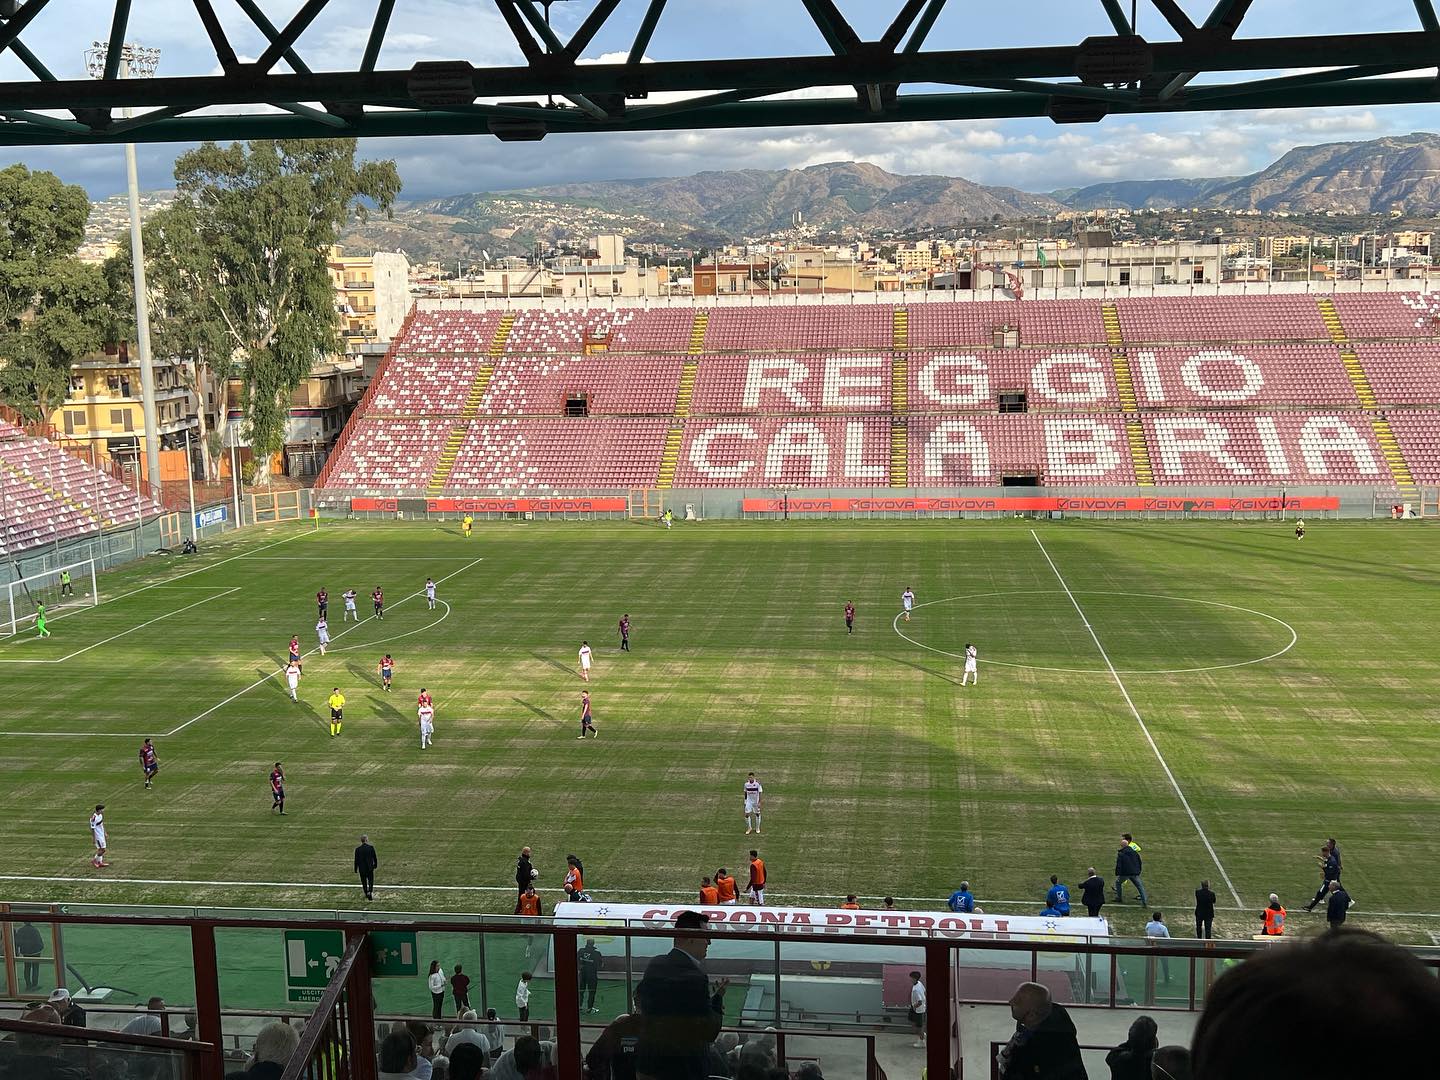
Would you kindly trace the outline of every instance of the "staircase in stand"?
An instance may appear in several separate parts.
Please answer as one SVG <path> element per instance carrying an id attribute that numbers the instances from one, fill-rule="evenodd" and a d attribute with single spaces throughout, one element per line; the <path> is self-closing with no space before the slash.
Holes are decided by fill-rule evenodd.
<path id="1" fill-rule="evenodd" d="M 1138 486 L 1155 486 L 1154 473 L 1143 424 L 1140 418 L 1132 371 L 1129 365 L 1117 308 L 1113 303 L 1106 303 L 1101 310 L 1117 392 L 1125 419 L 1127 441 Z"/>
<path id="2" fill-rule="evenodd" d="M 516 317 L 515 312 L 505 312 L 496 328 L 488 352 L 489 357 L 496 359 L 503 355 L 505 346 L 515 323 Z"/>
<path id="3" fill-rule="evenodd" d="M 1348 343 L 1348 338 L 1332 299 L 1328 297 L 1321 297 L 1316 301 L 1324 324 L 1333 342 L 1344 345 Z"/>
<path id="4" fill-rule="evenodd" d="M 1402 501 L 1418 502 L 1420 495 L 1419 490 L 1388 420 L 1382 417 L 1376 417 L 1371 420 L 1372 431 L 1395 481 L 1396 488 Z"/>
<path id="5" fill-rule="evenodd" d="M 698 355 L 704 352 L 704 341 L 708 324 L 708 310 L 697 310 L 694 315 L 688 351 L 690 355 Z"/>
<path id="6" fill-rule="evenodd" d="M 892 410 L 890 440 L 891 445 L 890 486 L 894 488 L 904 488 L 908 486 L 908 358 L 900 352 L 892 354 L 891 388 Z M 897 315 L 905 309 L 897 309 Z"/>
<path id="7" fill-rule="evenodd" d="M 515 314 L 506 312 L 497 328 L 488 351 L 489 361 L 481 365 L 477 371 L 458 420 L 451 430 L 427 485 L 427 496 L 433 498 L 441 495 L 453 469 L 471 422 L 477 417 L 495 370 L 494 359 L 503 355 L 504 345 L 514 324 Z"/>
<path id="8" fill-rule="evenodd" d="M 897 350 L 908 350 L 909 346 L 908 335 L 908 309 L 901 307 L 894 307 L 892 317 L 892 347 Z"/>
<path id="9" fill-rule="evenodd" d="M 679 383 L 674 414 L 675 419 L 667 431 L 657 482 L 657 488 L 666 489 L 673 487 L 683 438 L 684 420 L 690 413 L 696 381 L 698 376 L 699 360 L 689 359 L 684 364 Z M 697 339 L 703 342 L 703 325 L 692 337 L 692 354 Z M 698 312 L 697 322 L 707 313 Z"/>

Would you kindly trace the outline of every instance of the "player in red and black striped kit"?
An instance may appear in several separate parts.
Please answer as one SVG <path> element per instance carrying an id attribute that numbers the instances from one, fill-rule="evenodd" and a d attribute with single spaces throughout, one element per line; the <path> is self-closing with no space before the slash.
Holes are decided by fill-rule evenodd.
<path id="1" fill-rule="evenodd" d="M 328 592 L 322 587 L 316 595 L 318 618 L 322 620 L 327 619 L 328 615 Z"/>
<path id="2" fill-rule="evenodd" d="M 372 592 L 372 599 L 374 614 L 375 617 L 383 621 L 383 590 L 378 584 Z"/>
<path id="3" fill-rule="evenodd" d="M 284 807 L 285 798 L 284 783 L 285 779 L 281 763 L 277 761 L 270 775 L 270 781 L 272 789 L 272 810 L 278 810 L 281 815 L 285 814 Z"/>
<path id="4" fill-rule="evenodd" d="M 158 770 L 158 758 L 150 738 L 146 738 L 139 752 L 139 759 L 141 763 L 144 776 L 144 786 L 148 789 L 152 787 L 152 781 Z"/>

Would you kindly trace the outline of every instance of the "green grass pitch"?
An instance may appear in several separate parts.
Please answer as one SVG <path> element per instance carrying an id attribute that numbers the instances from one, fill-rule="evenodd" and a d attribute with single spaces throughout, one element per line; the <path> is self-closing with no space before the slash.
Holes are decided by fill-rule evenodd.
<path id="1" fill-rule="evenodd" d="M 752 768 L 766 787 L 763 851 L 771 871 L 771 901 L 830 905 L 849 892 L 930 908 L 966 877 L 989 911 L 1037 913 L 1051 872 L 1074 885 L 1092 863 L 1109 878 L 1120 831 L 1141 841 L 1151 899 L 1183 933 L 1197 881 L 1209 877 L 1221 898 L 1221 928 L 1247 934 L 1270 890 L 1298 909 L 1319 883 L 1313 854 L 1327 835 L 1340 838 L 1357 923 L 1430 944 L 1439 785 L 1440 577 L 1426 526 L 1316 523 L 1299 543 L 1288 525 L 1000 522 L 683 524 L 671 532 L 629 524 L 484 524 L 468 542 L 453 524 L 279 526 L 208 546 L 196 560 L 153 560 L 101 577 L 103 605 L 51 613 L 52 639 L 0 642 L 4 685 L 0 891 L 11 899 L 352 909 L 362 901 L 349 862 L 358 833 L 368 831 L 381 853 L 379 909 L 508 912 L 515 851 L 532 844 L 546 901 L 555 901 L 567 851 L 584 858 L 590 891 L 610 900 L 685 899 L 720 864 L 743 873 L 747 849 L 739 786 Z M 298 705 L 276 674 L 292 633 L 313 650 L 316 588 L 330 591 L 332 653 L 308 655 Z M 600 738 L 577 743 L 580 640 L 596 649 L 591 691 Z M 87 815 L 105 802 L 113 866 L 91 869 Z M 414 697 L 425 685 L 437 701 L 435 747 L 419 749 Z M 163 771 L 145 791 L 136 754 L 145 734 L 156 736 Z M 287 817 L 271 815 L 267 773 L 277 759 L 288 774 Z M 330 738 L 324 699 L 337 684 L 348 697 L 343 735 Z M 980 684 L 960 687 L 964 642 L 981 649 Z M 385 650 L 396 656 L 395 691 L 382 693 L 375 665 Z M 1140 931 L 1135 903 L 1105 909 L 1123 933 Z M 358 590 L 363 623 L 341 623 L 341 592 Z M 914 621 L 893 625 L 906 585 L 919 595 Z M 368 592 L 385 586 L 387 618 L 369 620 Z M 620 653 L 615 623 L 629 612 L 634 652 Z M 418 595 L 428 574 L 440 582 L 436 612 Z M 846 636 L 841 611 L 848 598 L 858 606 L 857 633 Z"/>

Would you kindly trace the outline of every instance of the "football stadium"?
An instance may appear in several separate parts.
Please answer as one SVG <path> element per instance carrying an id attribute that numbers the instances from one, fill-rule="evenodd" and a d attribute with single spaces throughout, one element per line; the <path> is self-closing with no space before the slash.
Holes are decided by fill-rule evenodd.
<path id="1" fill-rule="evenodd" d="M 1440 510 L 1440 306 L 1426 280 L 1024 288 L 976 270 L 973 288 L 827 295 L 418 298 L 307 483 L 147 487 L 45 423 L 7 409 L 0 423 L 4 778 L 0 1078 L 476 1078 L 503 1080 L 884 1080 L 905 1077 L 1293 1076 L 1371 1053 L 1384 1074 L 1438 1013 L 1440 913 L 1428 906 L 1440 857 L 1436 523 Z M 503 139 L 536 119 L 518 105 L 488 122 Z M 268 24 L 274 64 L 304 30 Z M 1133 36 L 1122 32 L 1106 62 L 1125 69 Z"/>

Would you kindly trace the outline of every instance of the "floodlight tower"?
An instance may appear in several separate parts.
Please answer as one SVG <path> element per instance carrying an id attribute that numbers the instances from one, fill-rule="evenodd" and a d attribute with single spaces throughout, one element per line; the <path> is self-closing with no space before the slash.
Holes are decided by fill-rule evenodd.
<path id="1" fill-rule="evenodd" d="M 148 298 L 146 283 L 135 145 L 128 141 L 125 145 L 133 279 L 135 296 L 143 422 L 146 435 L 146 471 L 152 490 L 160 487 L 160 467 L 159 462 L 160 434 L 158 425 L 151 351 Z M 125 42 L 115 71 L 119 78 L 151 78 L 159 65 L 160 50 Z M 109 48 L 106 42 L 94 41 L 85 54 L 88 73 L 97 79 L 106 77 Z M 122 114 L 127 118 L 132 114 L 128 106 Z"/>

